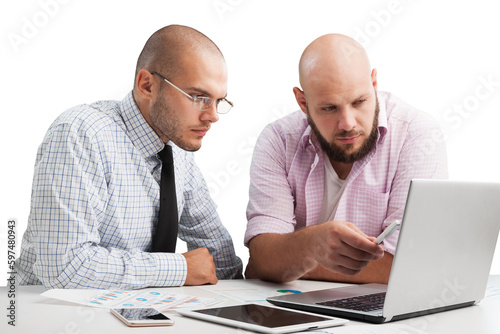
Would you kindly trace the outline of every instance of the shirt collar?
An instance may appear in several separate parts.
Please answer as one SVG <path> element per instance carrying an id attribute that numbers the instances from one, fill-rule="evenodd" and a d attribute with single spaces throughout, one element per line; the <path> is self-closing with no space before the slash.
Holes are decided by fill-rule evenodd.
<path id="1" fill-rule="evenodd" d="M 122 101 L 120 109 L 121 115 L 125 125 L 127 134 L 134 145 L 141 153 L 145 158 L 154 156 L 163 149 L 164 143 L 149 125 L 140 111 L 133 97 L 133 94 L 131 90 Z"/>
<path id="2" fill-rule="evenodd" d="M 380 143 L 382 142 L 384 138 L 388 131 L 388 124 L 387 117 L 386 102 L 385 95 L 379 94 L 377 94 L 379 103 L 378 127 L 379 131 L 378 138 L 377 142 Z"/>
<path id="3" fill-rule="evenodd" d="M 378 129 L 378 136 L 377 143 L 381 143 L 388 131 L 387 126 L 387 118 L 386 101 L 384 96 L 380 94 L 377 94 L 379 103 Z M 321 150 L 319 143 L 314 135 L 311 130 L 311 126 L 307 126 L 301 138 L 300 143 L 304 149 L 309 145 L 313 145 L 317 150 Z M 307 116 L 305 116 L 306 120 L 307 122 Z"/>

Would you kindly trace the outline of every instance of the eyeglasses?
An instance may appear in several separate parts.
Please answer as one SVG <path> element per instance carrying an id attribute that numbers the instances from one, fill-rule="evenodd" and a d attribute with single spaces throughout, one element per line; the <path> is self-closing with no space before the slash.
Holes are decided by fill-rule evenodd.
<path id="1" fill-rule="evenodd" d="M 229 112 L 234 104 L 225 98 L 215 100 L 209 97 L 188 94 L 175 85 L 169 81 L 164 77 L 158 73 L 154 71 L 150 73 L 159 77 L 193 101 L 192 104 L 193 108 L 199 111 L 205 111 L 211 108 L 214 103 L 216 103 L 216 107 L 217 113 L 221 114 L 225 114 Z"/>

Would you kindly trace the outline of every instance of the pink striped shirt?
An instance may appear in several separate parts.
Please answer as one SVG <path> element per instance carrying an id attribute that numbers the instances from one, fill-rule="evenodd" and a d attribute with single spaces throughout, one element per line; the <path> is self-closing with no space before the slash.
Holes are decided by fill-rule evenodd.
<path id="1" fill-rule="evenodd" d="M 380 106 L 379 121 L 379 135 L 375 148 L 363 159 L 355 162 L 347 179 L 347 185 L 340 199 L 334 220 L 351 222 L 367 235 L 375 237 L 396 219 L 402 219 L 410 180 L 419 178 L 432 179 L 447 178 L 447 160 L 444 139 L 437 123 L 431 116 L 414 108 L 387 92 L 378 92 Z M 247 211 L 248 226 L 245 235 L 245 246 L 254 237 L 263 233 L 289 233 L 304 227 L 322 223 L 319 219 L 322 211 L 324 188 L 324 170 L 323 155 L 319 144 L 312 133 L 305 114 L 300 110 L 266 126 L 260 136 L 255 147 L 250 173 L 250 196 Z M 399 232 L 384 240 L 382 245 L 387 252 L 394 254 Z"/>

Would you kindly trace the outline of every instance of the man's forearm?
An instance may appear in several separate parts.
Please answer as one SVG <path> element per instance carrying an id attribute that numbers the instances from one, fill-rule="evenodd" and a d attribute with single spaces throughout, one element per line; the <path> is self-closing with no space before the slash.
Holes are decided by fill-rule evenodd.
<path id="1" fill-rule="evenodd" d="M 382 247 L 374 243 L 373 238 L 369 238 L 352 224 L 348 222 L 336 221 L 332 221 L 321 224 L 307 227 L 292 233 L 284 234 L 262 234 L 255 237 L 249 242 L 250 258 L 253 271 L 246 272 L 255 274 L 257 278 L 279 282 L 286 282 L 302 277 L 320 264 L 329 271 L 341 273 L 345 275 L 357 275 L 372 261 L 380 259 L 384 254 Z"/>
<path id="2" fill-rule="evenodd" d="M 66 266 L 62 265 L 58 255 L 44 256 L 44 263 L 48 263 L 57 268 L 59 272 L 56 277 L 46 266 L 42 268 L 43 274 L 36 275 L 46 288 L 82 288 L 105 289 L 117 288 L 126 289 L 136 289 L 151 286 L 181 286 L 184 282 L 187 270 L 186 260 L 181 254 L 169 253 L 156 253 L 138 252 L 130 253 L 126 251 L 115 249 L 111 252 L 99 246 L 94 246 L 84 251 L 80 251 Z M 85 260 L 91 258 L 90 262 Z"/>
<path id="3" fill-rule="evenodd" d="M 302 276 L 303 279 L 330 281 L 352 283 L 378 283 L 387 284 L 392 266 L 393 256 L 392 254 L 386 252 L 380 260 L 373 261 L 358 274 L 359 275 L 350 276 L 339 274 L 326 269 L 320 265 L 318 265 L 313 269 Z"/>
<path id="4" fill-rule="evenodd" d="M 262 234 L 255 237 L 249 242 L 250 257 L 249 266 L 246 272 L 246 278 L 258 278 L 271 281 L 280 282 L 288 282 L 299 278 L 317 266 L 317 263 L 309 253 L 309 235 L 307 229 L 302 230 L 294 233 L 284 234 Z"/>

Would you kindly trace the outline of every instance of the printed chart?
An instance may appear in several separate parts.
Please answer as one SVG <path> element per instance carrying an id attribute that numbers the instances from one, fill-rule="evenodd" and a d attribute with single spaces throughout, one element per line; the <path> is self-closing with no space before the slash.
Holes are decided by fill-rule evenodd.
<path id="1" fill-rule="evenodd" d="M 487 286 L 485 294 L 485 298 L 500 298 L 500 286 L 491 284 Z"/>
<path id="2" fill-rule="evenodd" d="M 76 303 L 97 307 L 106 308 L 141 308 L 152 307 L 162 312 L 173 311 L 178 309 L 199 308 L 211 306 L 222 301 L 221 299 L 214 298 L 198 297 L 181 294 L 163 292 L 156 290 L 149 289 L 141 290 L 79 290 L 53 289 L 42 293 L 43 296 Z"/>

